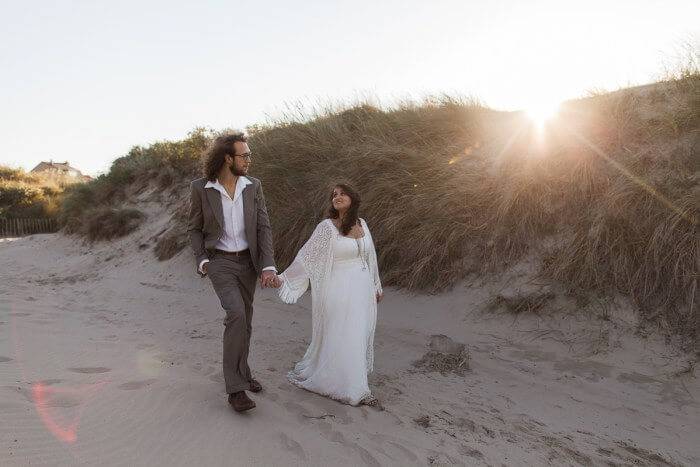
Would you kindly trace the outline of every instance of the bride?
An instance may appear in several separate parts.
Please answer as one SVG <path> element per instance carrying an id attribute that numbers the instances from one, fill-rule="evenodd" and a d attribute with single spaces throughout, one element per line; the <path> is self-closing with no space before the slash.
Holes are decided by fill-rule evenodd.
<path id="1" fill-rule="evenodd" d="M 285 303 L 295 303 L 311 284 L 312 298 L 312 340 L 303 357 L 287 375 L 289 381 L 299 387 L 351 405 L 365 404 L 374 406 L 378 403 L 369 390 L 367 376 L 373 369 L 373 342 L 376 320 L 377 304 L 383 296 L 378 270 L 376 253 L 368 227 L 363 219 L 358 218 L 359 196 L 349 185 L 339 184 L 333 188 L 328 218 L 319 223 L 309 239 L 299 251 L 294 261 L 280 276 L 282 283 L 278 294 Z"/>

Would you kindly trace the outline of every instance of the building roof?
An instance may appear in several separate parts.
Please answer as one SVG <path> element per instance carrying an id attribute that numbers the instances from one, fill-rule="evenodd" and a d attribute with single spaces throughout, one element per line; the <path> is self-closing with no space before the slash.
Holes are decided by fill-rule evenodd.
<path id="1" fill-rule="evenodd" d="M 79 176 L 83 176 L 82 175 L 81 171 L 73 167 L 71 167 L 67 161 L 62 163 L 50 161 L 49 162 L 41 161 L 36 167 L 31 170 L 31 172 L 40 172 L 49 171 L 64 172 L 75 171 Z"/>

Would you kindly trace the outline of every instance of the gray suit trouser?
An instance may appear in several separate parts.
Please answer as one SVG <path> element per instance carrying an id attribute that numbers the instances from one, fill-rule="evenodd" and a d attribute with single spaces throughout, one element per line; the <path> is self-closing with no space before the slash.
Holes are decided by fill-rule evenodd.
<path id="1" fill-rule="evenodd" d="M 226 392 L 230 394 L 244 390 L 248 390 L 252 377 L 248 362 L 248 358 L 252 327 L 253 303 L 257 277 L 255 270 L 249 255 L 233 256 L 216 253 L 206 266 L 209 278 L 225 312 L 224 324 L 225 328 L 223 338 L 223 370 L 226 388 Z"/>

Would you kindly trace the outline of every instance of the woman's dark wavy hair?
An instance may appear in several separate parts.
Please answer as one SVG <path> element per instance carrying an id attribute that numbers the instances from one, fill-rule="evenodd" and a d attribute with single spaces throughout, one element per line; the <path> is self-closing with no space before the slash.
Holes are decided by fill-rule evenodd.
<path id="1" fill-rule="evenodd" d="M 225 156 L 229 154 L 234 154 L 233 144 L 236 142 L 247 142 L 247 136 L 242 132 L 234 132 L 217 136 L 203 154 L 203 168 L 204 176 L 210 181 L 216 181 L 219 172 L 225 161 Z"/>
<path id="2" fill-rule="evenodd" d="M 347 236 L 350 232 L 353 226 L 359 223 L 358 211 L 361 203 L 359 194 L 351 187 L 345 183 L 337 183 L 332 186 L 330 198 L 331 205 L 328 212 L 328 218 L 333 219 L 339 219 L 339 212 L 332 206 L 333 190 L 339 188 L 351 198 L 351 205 L 346 213 L 339 230 L 343 235 Z"/>

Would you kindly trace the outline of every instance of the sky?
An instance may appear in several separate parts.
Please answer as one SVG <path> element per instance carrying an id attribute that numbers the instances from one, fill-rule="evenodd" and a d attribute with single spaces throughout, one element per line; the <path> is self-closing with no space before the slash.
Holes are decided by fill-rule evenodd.
<path id="1" fill-rule="evenodd" d="M 547 1 L 487 0 L 410 0 L 198 1 L 0 1 L 0 164 L 29 170 L 43 160 L 66 161 L 89 175 L 107 172 L 112 161 L 136 145 L 148 145 L 156 141 L 183 139 L 194 127 L 241 128 L 280 116 L 287 105 L 335 104 L 369 98 L 382 105 L 439 94 L 471 96 L 492 107 L 505 110 L 527 109 L 585 95 L 590 90 L 608 90 L 655 81 L 689 42 L 697 53 L 700 33 L 700 2 L 665 0 Z"/>

